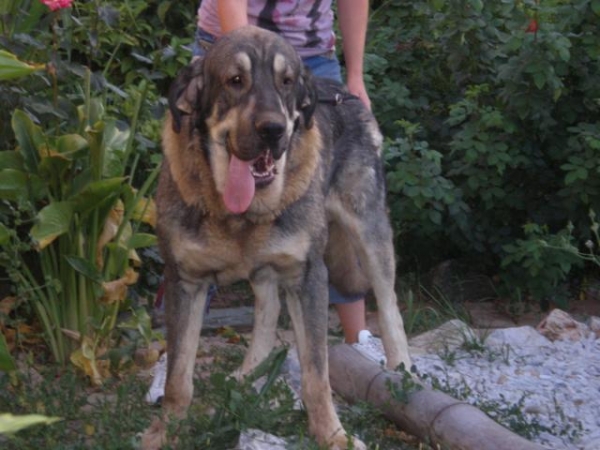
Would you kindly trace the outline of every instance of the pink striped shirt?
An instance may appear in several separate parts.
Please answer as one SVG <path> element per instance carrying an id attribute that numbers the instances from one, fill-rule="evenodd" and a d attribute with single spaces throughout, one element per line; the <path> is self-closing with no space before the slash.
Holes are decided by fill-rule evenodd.
<path id="1" fill-rule="evenodd" d="M 303 1 L 299 0 L 248 0 L 248 24 L 256 25 L 276 32 L 284 37 L 298 52 L 302 58 L 330 53 L 335 50 L 335 35 L 333 29 L 334 16 L 331 8 L 332 0 Z M 217 37 L 222 34 L 217 12 L 217 0 L 203 0 L 198 10 L 198 27 L 207 32 Z"/>

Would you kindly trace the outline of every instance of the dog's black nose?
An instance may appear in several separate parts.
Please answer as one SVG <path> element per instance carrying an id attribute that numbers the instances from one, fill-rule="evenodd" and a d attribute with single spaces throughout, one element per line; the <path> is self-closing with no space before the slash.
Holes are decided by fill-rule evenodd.
<path id="1" fill-rule="evenodd" d="M 276 143 L 284 135 L 285 129 L 285 124 L 278 121 L 268 120 L 256 122 L 256 128 L 259 135 L 263 140 L 269 143 Z"/>

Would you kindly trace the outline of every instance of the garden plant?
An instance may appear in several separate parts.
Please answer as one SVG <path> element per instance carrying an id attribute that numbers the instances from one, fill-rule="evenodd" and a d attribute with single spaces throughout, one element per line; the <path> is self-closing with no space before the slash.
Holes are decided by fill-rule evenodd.
<path id="1" fill-rule="evenodd" d="M 46 426 L 56 431 L 45 433 L 35 426 L 30 439 L 20 431 L 15 448 L 51 448 L 64 439 L 74 440 L 60 448 L 134 448 L 135 434 L 148 424 L 149 412 L 141 406 L 144 386 L 127 377 L 138 368 L 133 362 L 136 349 L 157 339 L 150 328 L 147 301 L 157 290 L 161 259 L 156 257 L 152 195 L 161 160 L 160 135 L 168 88 L 176 73 L 190 60 L 197 0 L 2 0 L 0 8 L 0 184 L 0 412 L 48 415 L 65 419 Z M 417 0 L 374 0 L 364 69 L 372 106 L 384 133 L 389 207 L 396 233 L 399 273 L 419 275 L 447 259 L 461 259 L 489 275 L 502 301 L 529 298 L 544 305 L 565 306 L 599 278 L 600 142 L 600 0 Z M 240 406 L 249 401 L 276 431 L 299 417 L 297 413 L 280 408 L 280 418 L 267 414 L 268 399 L 216 374 L 207 381 L 221 405 L 216 416 L 201 415 L 201 423 L 187 424 L 203 435 L 205 448 L 216 448 L 259 419 Z M 114 399 L 78 421 L 87 401 L 75 388 L 91 384 L 118 391 Z M 32 377 L 25 367 L 42 365 L 47 376 L 37 392 L 27 392 Z M 382 448 L 399 448 L 389 429 L 373 419 Z M 364 405 L 354 405 L 345 418 L 362 433 Z M 412 288 L 408 304 L 416 316 L 405 321 L 417 330 L 417 316 L 434 317 L 432 309 L 416 311 Z M 289 406 L 287 393 L 272 382 L 273 396 Z M 111 438 L 108 427 L 133 437 L 127 443 Z M 61 395 L 74 401 L 71 410 L 50 400 Z M 118 407 L 130 413 L 121 423 L 112 419 Z M 0 413 L 0 434 L 7 424 Z M 208 396 L 208 385 L 196 389 Z"/>
<path id="2" fill-rule="evenodd" d="M 483 2 L 479 0 L 426 1 L 410 2 L 389 0 L 375 3 L 368 42 L 367 69 L 374 108 L 387 138 L 388 187 L 391 211 L 396 227 L 402 268 L 427 268 L 445 258 L 464 258 L 500 277 L 499 289 L 508 296 L 528 295 L 564 306 L 569 295 L 562 287 L 569 276 L 576 274 L 582 279 L 588 274 L 581 259 L 598 259 L 594 215 L 600 208 L 600 30 L 597 25 L 600 14 L 600 2 L 591 0 L 544 0 Z"/>

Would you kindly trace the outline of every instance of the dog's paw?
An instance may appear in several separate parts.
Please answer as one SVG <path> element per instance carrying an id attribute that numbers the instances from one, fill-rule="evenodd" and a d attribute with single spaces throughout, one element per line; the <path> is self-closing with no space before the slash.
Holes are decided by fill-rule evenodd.
<path id="1" fill-rule="evenodd" d="M 355 450 L 367 450 L 366 445 L 362 441 L 357 438 L 353 436 L 348 436 L 342 429 L 328 442 L 328 446 L 330 450 L 346 450 L 350 449 Z"/>
<path id="2" fill-rule="evenodd" d="M 243 372 L 241 367 L 231 372 L 230 377 L 238 381 L 239 382 L 243 381 L 243 380 L 247 374 L 244 372 Z"/>
<path id="3" fill-rule="evenodd" d="M 405 370 L 410 371 L 412 364 L 410 357 L 406 354 L 402 354 L 398 353 L 399 354 L 393 354 L 389 356 L 385 367 L 390 371 L 394 371 L 398 369 L 402 365 L 404 366 Z"/>
<path id="4" fill-rule="evenodd" d="M 140 450 L 159 450 L 167 442 L 166 431 L 166 424 L 160 418 L 155 418 L 151 424 L 142 436 Z"/>

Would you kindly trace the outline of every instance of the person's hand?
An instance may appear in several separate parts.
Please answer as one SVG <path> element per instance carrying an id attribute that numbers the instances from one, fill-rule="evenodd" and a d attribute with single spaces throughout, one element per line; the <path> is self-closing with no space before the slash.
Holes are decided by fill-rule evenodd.
<path id="1" fill-rule="evenodd" d="M 371 102 L 365 87 L 363 77 L 357 77 L 353 78 L 349 76 L 347 82 L 347 87 L 350 93 L 358 97 L 369 110 L 371 110 Z"/>

